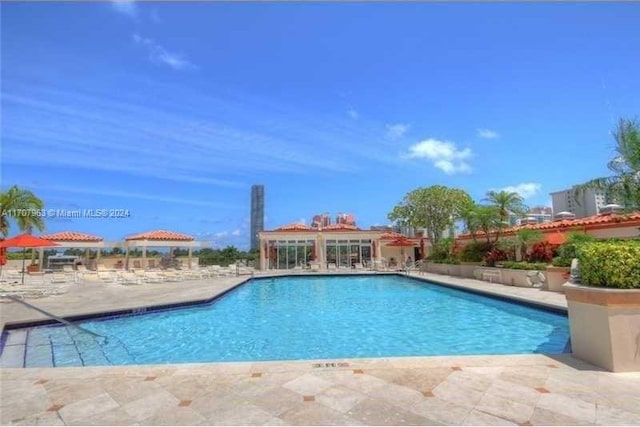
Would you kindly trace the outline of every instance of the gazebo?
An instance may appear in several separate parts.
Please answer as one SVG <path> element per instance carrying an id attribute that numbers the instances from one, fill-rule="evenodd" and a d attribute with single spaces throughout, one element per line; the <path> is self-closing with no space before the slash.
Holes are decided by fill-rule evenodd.
<path id="1" fill-rule="evenodd" d="M 88 253 L 90 249 L 97 249 L 96 262 L 99 261 L 101 254 L 101 249 L 105 247 L 109 247 L 114 245 L 107 245 L 102 237 L 79 232 L 63 231 L 64 232 L 59 232 L 40 236 L 41 238 L 49 240 L 57 244 L 57 248 L 85 248 L 85 265 L 87 262 L 89 257 Z M 40 269 L 42 270 L 44 254 L 43 249 L 45 248 L 39 248 L 39 261 Z"/>
<path id="2" fill-rule="evenodd" d="M 125 268 L 129 269 L 129 249 L 133 247 L 138 247 L 142 248 L 142 264 L 143 268 L 147 267 L 146 255 L 147 253 L 147 247 L 184 247 L 188 248 L 188 268 L 192 269 L 192 248 L 201 246 L 192 236 L 175 232 L 163 230 L 156 230 L 129 236 L 125 238 Z"/>

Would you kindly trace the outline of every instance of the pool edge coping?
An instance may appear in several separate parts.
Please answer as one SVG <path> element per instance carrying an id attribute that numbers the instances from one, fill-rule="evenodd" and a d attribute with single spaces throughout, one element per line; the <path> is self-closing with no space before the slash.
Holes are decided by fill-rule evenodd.
<path id="1" fill-rule="evenodd" d="M 356 274 L 352 273 L 342 274 L 294 274 L 278 274 L 254 276 L 248 277 L 236 284 L 205 299 L 188 300 L 152 305 L 143 306 L 113 311 L 101 311 L 77 314 L 70 316 L 60 316 L 65 320 L 75 322 L 92 319 L 106 320 L 113 317 L 142 315 L 148 313 L 207 304 L 211 303 L 250 281 L 255 280 L 289 277 L 311 277 L 344 276 L 353 277 L 362 276 L 366 277 L 375 276 L 394 276 L 407 278 L 421 282 L 458 290 L 490 298 L 558 314 L 568 315 L 568 308 L 512 295 L 499 294 L 490 290 L 475 289 L 461 284 L 451 283 L 437 279 L 416 276 L 403 272 L 376 272 L 376 274 L 366 273 Z M 6 331 L 18 329 L 60 324 L 57 320 L 50 318 L 35 320 L 25 320 L 17 322 L 6 322 L 0 325 L 0 355 L 4 350 L 7 338 Z M 210 362 L 214 363 L 226 363 L 224 362 Z M 259 360 L 252 363 L 259 363 Z"/>

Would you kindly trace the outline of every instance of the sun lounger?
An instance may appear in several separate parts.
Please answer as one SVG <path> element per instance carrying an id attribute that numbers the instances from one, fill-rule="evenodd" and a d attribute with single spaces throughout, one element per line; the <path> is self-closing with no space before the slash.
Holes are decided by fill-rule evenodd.
<path id="1" fill-rule="evenodd" d="M 145 270 L 144 275 L 146 277 L 146 281 L 152 283 L 160 283 L 164 282 L 164 278 L 157 272 L 153 271 L 146 271 Z"/>
<path id="2" fill-rule="evenodd" d="M 175 282 L 183 280 L 183 275 L 178 275 L 176 271 L 172 271 L 166 270 L 160 273 L 163 278 L 167 281 L 171 281 Z"/>
<path id="3" fill-rule="evenodd" d="M 60 272 L 54 272 L 51 277 L 50 282 L 51 283 L 68 283 L 69 281 L 67 274 Z"/>
<path id="4" fill-rule="evenodd" d="M 21 280 L 22 276 L 20 272 L 18 270 L 12 269 L 3 269 L 2 274 L 2 279 L 7 281 L 20 280 Z"/>
<path id="5" fill-rule="evenodd" d="M 121 271 L 117 273 L 119 278 L 119 283 L 123 285 L 131 285 L 142 284 L 143 282 L 142 278 L 138 276 L 132 272 L 126 271 Z"/>
<path id="6" fill-rule="evenodd" d="M 100 281 L 104 283 L 114 283 L 118 282 L 118 276 L 114 273 L 109 272 L 105 271 L 98 271 L 97 273 L 99 281 Z"/>

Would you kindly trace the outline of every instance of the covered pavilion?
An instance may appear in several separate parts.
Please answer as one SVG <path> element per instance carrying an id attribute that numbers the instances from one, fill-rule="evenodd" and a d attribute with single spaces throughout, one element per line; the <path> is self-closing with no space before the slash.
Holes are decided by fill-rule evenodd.
<path id="1" fill-rule="evenodd" d="M 96 250 L 96 263 L 98 263 L 100 259 L 102 249 L 106 247 L 114 247 L 119 245 L 114 243 L 113 244 L 105 243 L 102 237 L 85 233 L 68 231 L 46 234 L 39 237 L 49 240 L 53 242 L 57 245 L 56 248 L 74 248 L 85 249 L 84 262 L 85 266 L 89 264 L 89 252 L 92 248 Z M 40 269 L 43 270 L 44 252 L 44 248 L 39 248 L 39 261 Z"/>
<path id="2" fill-rule="evenodd" d="M 129 270 L 129 254 L 130 248 L 142 248 L 142 268 L 147 268 L 147 247 L 184 248 L 188 248 L 188 268 L 192 269 L 192 249 L 201 245 L 196 241 L 193 236 L 188 235 L 171 231 L 161 230 L 157 230 L 131 235 L 125 238 L 125 268 Z"/>

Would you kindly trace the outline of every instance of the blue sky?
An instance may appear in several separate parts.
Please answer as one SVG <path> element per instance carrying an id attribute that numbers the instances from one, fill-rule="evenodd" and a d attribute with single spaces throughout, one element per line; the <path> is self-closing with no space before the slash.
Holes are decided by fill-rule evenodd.
<path id="1" fill-rule="evenodd" d="M 51 209 L 129 209 L 129 219 L 48 219 L 47 231 L 73 230 L 99 234 L 114 240 L 134 232 L 165 228 L 192 234 L 217 246 L 248 247 L 250 185 L 265 184 L 267 228 L 311 218 L 317 212 L 352 212 L 361 227 L 388 223 L 386 216 L 408 191 L 420 186 L 440 184 L 464 189 L 478 200 L 490 189 L 517 189 L 530 205 L 550 204 L 549 193 L 607 173 L 606 163 L 613 155 L 611 132 L 618 117 L 640 116 L 640 57 L 635 53 L 640 39 L 640 3 L 501 4 L 483 3 L 169 3 L 165 2 L 77 3 L 1 3 L 2 187 L 15 184 L 35 191 Z"/>

